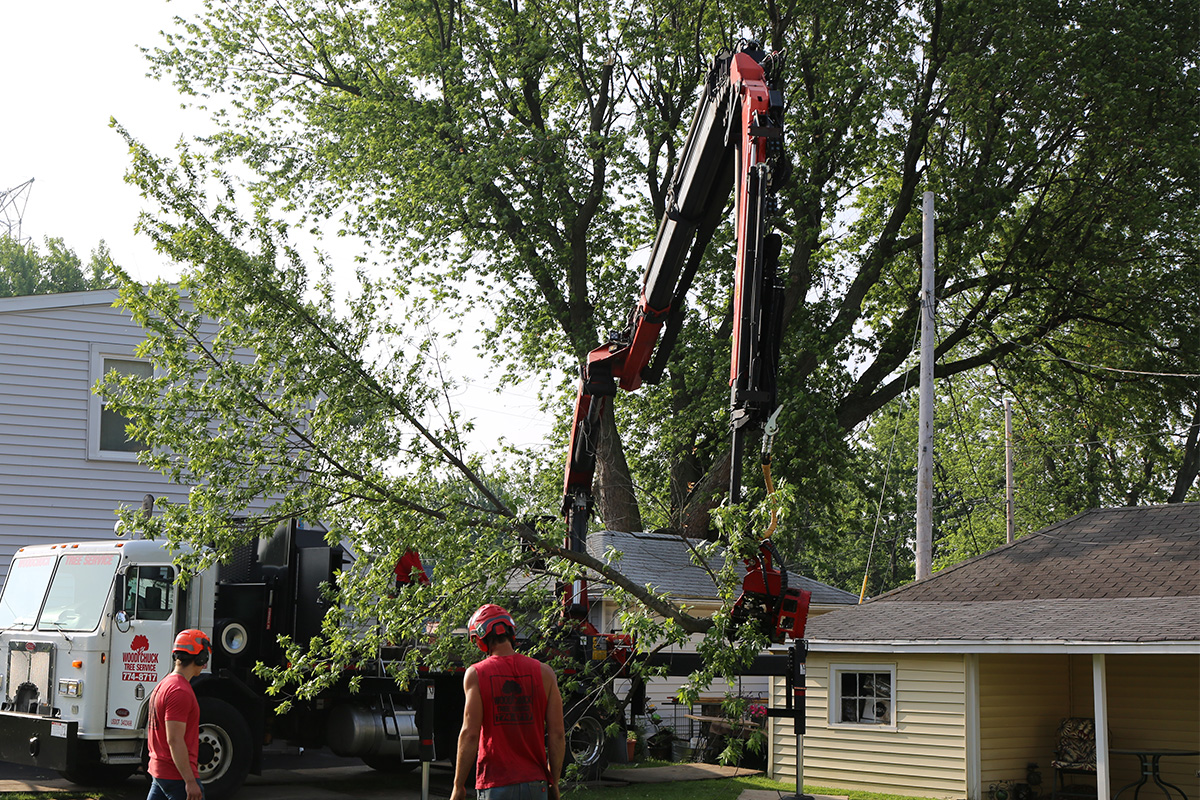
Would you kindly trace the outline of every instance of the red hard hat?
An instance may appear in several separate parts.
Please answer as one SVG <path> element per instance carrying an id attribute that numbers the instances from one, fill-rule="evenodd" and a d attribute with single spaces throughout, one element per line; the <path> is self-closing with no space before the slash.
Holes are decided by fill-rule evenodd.
<path id="1" fill-rule="evenodd" d="M 484 604 L 471 617 L 467 625 L 470 638 L 484 653 L 488 652 L 483 640 L 488 634 L 497 633 L 508 633 L 515 636 L 515 624 L 510 614 L 503 608 L 494 604 Z M 502 630 L 505 626 L 508 630 Z"/>
<path id="2" fill-rule="evenodd" d="M 200 629 L 188 629 L 178 633 L 171 652 L 180 652 L 195 656 L 203 654 L 207 657 L 212 650 L 211 639 Z"/>

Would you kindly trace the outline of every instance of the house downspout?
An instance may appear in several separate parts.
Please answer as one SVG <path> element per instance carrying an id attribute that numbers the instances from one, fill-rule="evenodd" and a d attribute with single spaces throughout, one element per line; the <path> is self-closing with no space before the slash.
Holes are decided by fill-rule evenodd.
<path id="1" fill-rule="evenodd" d="M 1109 729 L 1107 709 L 1106 666 L 1105 654 L 1097 653 L 1092 656 L 1097 770 L 1097 795 L 1101 798 L 1111 797 L 1111 781 L 1109 751 Z"/>

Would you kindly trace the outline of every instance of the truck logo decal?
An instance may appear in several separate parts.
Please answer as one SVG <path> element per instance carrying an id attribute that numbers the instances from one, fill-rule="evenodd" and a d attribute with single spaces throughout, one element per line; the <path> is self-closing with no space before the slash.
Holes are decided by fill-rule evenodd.
<path id="1" fill-rule="evenodd" d="M 149 651 L 150 645 L 147 636 L 138 634 L 133 638 L 129 651 L 122 653 L 122 681 L 145 682 L 157 682 L 157 673 L 159 657 L 159 653 Z"/>
<path id="2" fill-rule="evenodd" d="M 128 717 L 130 713 L 128 709 L 122 707 L 115 710 L 116 715 L 123 718 Z"/>

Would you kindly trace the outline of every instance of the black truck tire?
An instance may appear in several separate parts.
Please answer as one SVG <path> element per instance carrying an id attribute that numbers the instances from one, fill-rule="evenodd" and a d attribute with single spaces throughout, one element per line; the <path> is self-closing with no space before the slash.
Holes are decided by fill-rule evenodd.
<path id="1" fill-rule="evenodd" d="M 587 707 L 581 710 L 569 712 L 565 718 L 566 748 L 564 767 L 575 765 L 575 779 L 582 782 L 598 781 L 608 765 L 606 726 L 606 721 Z"/>
<path id="2" fill-rule="evenodd" d="M 248 775 L 252 758 L 252 737 L 249 724 L 239 711 L 226 701 L 213 697 L 200 697 L 199 750 L 198 764 L 200 781 L 204 784 L 206 800 L 228 800 L 241 786 Z"/>

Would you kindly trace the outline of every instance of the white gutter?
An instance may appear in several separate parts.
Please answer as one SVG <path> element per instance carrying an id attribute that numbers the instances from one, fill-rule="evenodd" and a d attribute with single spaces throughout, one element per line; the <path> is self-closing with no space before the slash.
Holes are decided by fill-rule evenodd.
<path id="1" fill-rule="evenodd" d="M 1076 641 L 1052 640 L 965 640 L 959 639 L 937 640 L 841 641 L 809 639 L 810 653 L 952 653 L 956 654 L 975 653 L 1050 653 L 1121 654 L 1173 654 L 1200 655 L 1200 641 L 1192 640 L 1136 642 Z"/>
<path id="2" fill-rule="evenodd" d="M 118 289 L 99 289 L 83 291 L 35 295 L 25 295 L 0 298 L 0 313 L 33 311 L 92 306 L 112 306 L 119 295 Z"/>

